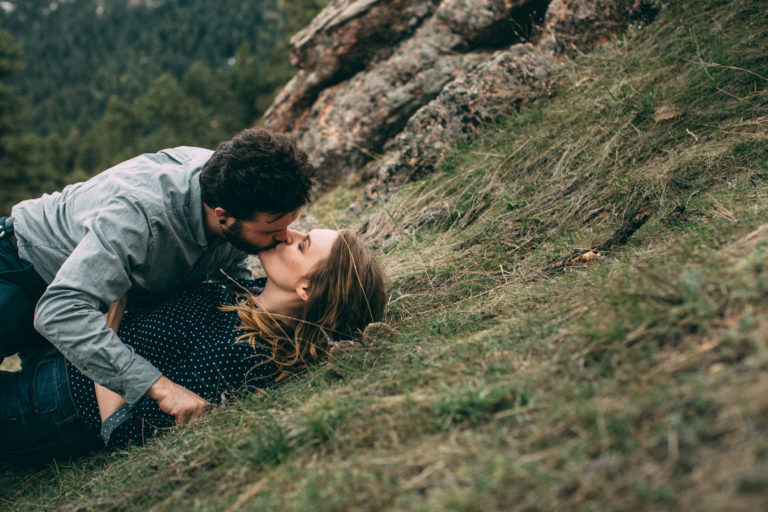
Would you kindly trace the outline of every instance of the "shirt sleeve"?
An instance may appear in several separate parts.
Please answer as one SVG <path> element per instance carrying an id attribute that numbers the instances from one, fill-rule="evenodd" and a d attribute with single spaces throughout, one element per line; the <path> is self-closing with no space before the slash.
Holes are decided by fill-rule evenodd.
<path id="1" fill-rule="evenodd" d="M 96 382 L 119 394 L 129 403 L 136 403 L 162 375 L 160 371 L 119 339 L 113 331 L 107 328 L 103 313 L 110 303 L 120 299 L 131 286 L 130 277 L 132 268 L 145 264 L 152 240 L 147 216 L 137 203 L 127 198 L 116 198 L 102 209 L 97 217 L 87 223 L 85 234 L 58 272 L 38 303 L 35 314 L 35 328 L 83 373 Z"/>
<path id="2" fill-rule="evenodd" d="M 194 392 L 214 404 L 226 403 L 232 394 L 253 387 L 265 387 L 271 384 L 272 380 L 270 373 L 274 367 L 269 364 L 258 366 L 264 359 L 262 354 L 246 344 L 232 342 L 232 335 L 227 335 L 228 339 L 198 347 L 165 374 L 168 378 Z M 102 425 L 101 436 L 107 448 L 114 449 L 130 444 L 142 444 L 158 430 L 173 426 L 174 418 L 160 410 L 156 401 L 145 397 L 137 403 L 123 406 L 105 420 Z"/>

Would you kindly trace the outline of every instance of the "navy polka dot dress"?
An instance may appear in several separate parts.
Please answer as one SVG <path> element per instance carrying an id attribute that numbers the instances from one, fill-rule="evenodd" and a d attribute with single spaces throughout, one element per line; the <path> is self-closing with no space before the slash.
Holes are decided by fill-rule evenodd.
<path id="1" fill-rule="evenodd" d="M 235 341 L 244 332 L 237 329 L 240 324 L 236 311 L 220 311 L 219 306 L 234 304 L 237 299 L 234 285 L 225 283 L 203 283 L 182 292 L 155 306 L 139 310 L 131 310 L 130 300 L 119 329 L 120 339 L 153 364 L 170 380 L 187 388 L 215 404 L 225 403 L 233 394 L 240 393 L 254 387 L 266 387 L 272 384 L 276 369 L 273 363 L 262 364 L 269 356 L 269 350 Z M 93 431 L 100 434 L 107 447 L 118 447 L 128 443 L 141 444 L 160 429 L 174 424 L 173 417 L 162 412 L 155 401 L 147 397 L 134 404 L 124 406 L 101 424 L 92 381 L 68 363 L 68 369 L 72 394 L 81 416 Z M 259 292 L 263 286 L 263 280 L 239 282 Z"/>

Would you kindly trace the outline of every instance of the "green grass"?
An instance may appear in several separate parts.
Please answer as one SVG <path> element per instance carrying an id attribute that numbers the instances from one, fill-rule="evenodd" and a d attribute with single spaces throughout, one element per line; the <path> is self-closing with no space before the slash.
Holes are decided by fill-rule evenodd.
<path id="1" fill-rule="evenodd" d="M 141 448 L 67 461 L 36 470 L 3 469 L 0 475 L 0 509 L 122 510 L 383 510 L 759 510 L 768 505 L 768 265 L 768 234 L 757 230 L 768 217 L 768 33 L 764 29 L 765 5 L 757 0 L 727 2 L 682 1 L 664 11 L 656 22 L 618 38 L 589 54 L 566 57 L 553 95 L 490 127 L 476 143 L 448 155 L 439 172 L 405 186 L 388 201 L 360 214 L 340 213 L 356 195 L 353 183 L 320 199 L 312 214 L 330 226 L 352 217 L 380 253 L 394 281 L 387 322 L 399 331 L 396 340 L 384 330 L 367 336 L 364 349 L 335 350 L 332 360 L 275 389 L 245 398 L 194 426 L 179 428 Z M 584 262 L 573 258 L 599 247 L 600 256 Z"/>

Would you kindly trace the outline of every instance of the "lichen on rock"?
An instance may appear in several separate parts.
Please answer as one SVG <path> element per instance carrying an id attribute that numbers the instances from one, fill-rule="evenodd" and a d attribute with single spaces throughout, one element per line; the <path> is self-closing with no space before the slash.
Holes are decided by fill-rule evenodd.
<path id="1" fill-rule="evenodd" d="M 310 25 L 292 38 L 292 63 L 300 69 L 294 79 L 285 86 L 261 121 L 269 129 L 287 132 L 296 137 L 318 167 L 320 180 L 328 187 L 364 168 L 369 178 L 365 196 L 369 200 L 384 197 L 387 191 L 418 175 L 430 172 L 455 143 L 471 141 L 481 126 L 502 116 L 512 115 L 524 104 L 547 94 L 557 72 L 559 55 L 571 47 L 588 50 L 626 27 L 628 23 L 650 19 L 661 7 L 661 0 L 332 0 Z"/>

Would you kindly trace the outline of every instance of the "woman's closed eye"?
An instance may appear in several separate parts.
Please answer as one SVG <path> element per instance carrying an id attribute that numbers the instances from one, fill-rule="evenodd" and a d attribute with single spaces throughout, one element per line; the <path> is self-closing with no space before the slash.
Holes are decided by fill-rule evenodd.
<path id="1" fill-rule="evenodd" d="M 303 251 L 310 246 L 311 240 L 309 235 L 308 233 L 300 243 L 299 241 L 298 247 L 301 252 L 305 252 Z"/>

